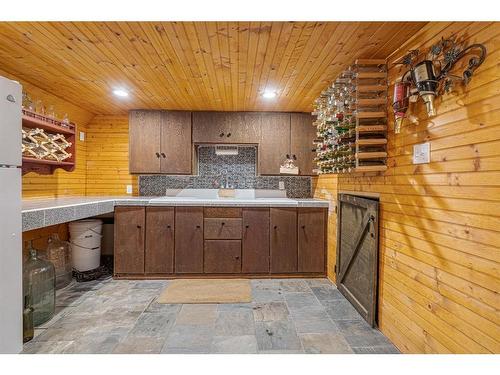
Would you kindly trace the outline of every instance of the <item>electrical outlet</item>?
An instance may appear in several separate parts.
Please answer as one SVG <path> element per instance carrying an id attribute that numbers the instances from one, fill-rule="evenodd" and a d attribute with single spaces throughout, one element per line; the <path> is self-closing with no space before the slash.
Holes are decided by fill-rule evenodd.
<path id="1" fill-rule="evenodd" d="M 132 194 L 132 185 L 126 185 L 126 193 L 128 194 Z"/>
<path id="2" fill-rule="evenodd" d="M 85 133 L 83 132 L 79 132 L 79 140 L 81 141 L 85 141 Z"/>
<path id="3" fill-rule="evenodd" d="M 429 163 L 430 161 L 430 143 L 428 142 L 426 143 L 418 144 L 413 146 L 413 164 L 422 164 Z"/>
<path id="4" fill-rule="evenodd" d="M 284 181 L 279 181 L 279 188 L 280 190 L 284 190 L 285 188 L 285 186 Z"/>

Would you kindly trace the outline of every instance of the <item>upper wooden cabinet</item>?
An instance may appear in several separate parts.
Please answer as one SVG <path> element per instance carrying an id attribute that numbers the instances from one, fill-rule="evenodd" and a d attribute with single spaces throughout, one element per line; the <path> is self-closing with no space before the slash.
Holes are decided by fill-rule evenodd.
<path id="1" fill-rule="evenodd" d="M 196 112 L 145 110 L 133 110 L 129 115 L 130 173 L 192 174 L 192 144 L 258 144 L 258 172 L 262 175 L 280 175 L 280 166 L 288 156 L 295 158 L 300 175 L 313 175 L 314 162 L 313 143 L 316 134 L 311 115 L 303 113 L 263 112 Z"/>
<path id="2" fill-rule="evenodd" d="M 161 121 L 161 111 L 129 111 L 129 167 L 130 173 L 159 173 L 161 164 L 160 153 Z"/>
<path id="3" fill-rule="evenodd" d="M 290 153 L 290 113 L 277 113 L 262 113 L 262 119 L 261 136 L 258 153 L 259 155 L 259 173 L 263 175 L 279 175 L 280 171 L 280 166 L 285 160 Z"/>
<path id="4" fill-rule="evenodd" d="M 129 167 L 130 173 L 160 173 L 183 174 L 191 174 L 192 170 L 191 112 L 177 111 L 135 110 L 129 112 Z"/>
<path id="5" fill-rule="evenodd" d="M 179 111 L 169 111 L 167 112 L 162 112 L 162 119 L 160 152 L 161 158 L 160 173 L 182 174 L 191 174 L 192 170 L 192 141 L 191 112 Z"/>
<path id="6" fill-rule="evenodd" d="M 238 144 L 255 144 L 259 143 L 261 130 L 261 114 L 256 112 L 193 112 L 193 143 Z"/>
<path id="7" fill-rule="evenodd" d="M 291 120 L 290 151 L 292 158 L 296 159 L 295 165 L 299 167 L 299 175 L 314 175 L 313 170 L 315 166 L 314 160 L 315 154 L 313 151 L 313 141 L 316 137 L 316 129 L 312 124 L 312 116 L 307 113 L 291 113 Z"/>

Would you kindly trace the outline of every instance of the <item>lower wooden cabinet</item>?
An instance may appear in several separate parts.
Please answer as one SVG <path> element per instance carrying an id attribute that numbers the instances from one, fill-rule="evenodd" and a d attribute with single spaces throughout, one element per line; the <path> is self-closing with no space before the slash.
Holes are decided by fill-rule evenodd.
<path id="1" fill-rule="evenodd" d="M 175 273 L 203 273 L 203 249 L 204 245 L 203 230 L 203 207 L 175 207 Z"/>
<path id="2" fill-rule="evenodd" d="M 271 273 L 292 273 L 297 272 L 297 210 L 294 208 L 271 208 L 270 211 L 270 269 Z"/>
<path id="3" fill-rule="evenodd" d="M 145 207 L 130 207 L 124 206 L 115 208 L 114 239 L 114 272 L 124 274 L 143 274 L 145 270 L 144 267 L 144 249 L 145 227 Z"/>
<path id="4" fill-rule="evenodd" d="M 242 231 L 242 223 L 240 218 L 204 218 L 204 239 L 241 239 Z"/>
<path id="5" fill-rule="evenodd" d="M 267 208 L 247 207 L 243 208 L 163 207 L 120 206 L 115 208 L 115 275 L 121 277 L 140 275 L 152 278 L 158 275 L 205 275 L 209 274 L 280 275 L 307 274 L 321 276 L 326 274 L 326 256 L 327 210 L 323 208 L 293 208 L 277 207 Z"/>
<path id="6" fill-rule="evenodd" d="M 145 273 L 174 273 L 174 249 L 175 213 L 174 207 L 146 207 L 146 225 L 145 248 Z"/>
<path id="7" fill-rule="evenodd" d="M 204 273 L 226 273 L 233 274 L 241 272 L 241 240 L 206 240 L 204 250 Z"/>
<path id="8" fill-rule="evenodd" d="M 298 208 L 298 272 L 306 273 L 324 272 L 326 259 L 326 210 L 321 208 Z"/>
<path id="9" fill-rule="evenodd" d="M 243 226 L 242 239 L 242 273 L 269 273 L 270 258 L 269 253 L 269 208 L 244 208 L 242 214 L 242 222 Z"/>

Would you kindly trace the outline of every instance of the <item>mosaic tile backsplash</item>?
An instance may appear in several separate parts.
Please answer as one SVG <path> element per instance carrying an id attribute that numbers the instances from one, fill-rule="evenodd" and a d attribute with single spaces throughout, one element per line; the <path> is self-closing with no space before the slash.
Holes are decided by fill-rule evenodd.
<path id="1" fill-rule="evenodd" d="M 231 176 L 246 177 L 252 177 L 256 176 L 257 155 L 257 151 L 256 147 L 248 146 L 240 146 L 238 149 L 238 155 L 216 155 L 215 151 L 215 147 L 205 146 L 198 148 L 198 160 L 199 176 L 220 176 L 227 177 Z"/>
<path id="2" fill-rule="evenodd" d="M 160 196 L 165 194 L 166 189 L 190 189 L 217 188 L 226 183 L 237 189 L 279 189 L 279 182 L 283 180 L 288 198 L 308 198 L 312 197 L 311 177 L 301 176 L 256 176 L 257 167 L 257 147 L 249 146 L 239 147 L 238 155 L 215 155 L 215 147 L 203 146 L 198 149 L 198 164 L 199 174 L 194 176 L 150 175 L 139 176 L 139 196 Z"/>

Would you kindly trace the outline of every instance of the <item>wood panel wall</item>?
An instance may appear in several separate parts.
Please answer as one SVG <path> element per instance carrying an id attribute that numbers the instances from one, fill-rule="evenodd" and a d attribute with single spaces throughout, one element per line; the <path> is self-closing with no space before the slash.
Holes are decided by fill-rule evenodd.
<path id="1" fill-rule="evenodd" d="M 133 194 L 138 196 L 138 191 L 137 176 L 133 176 L 129 174 L 129 169 L 128 154 L 129 150 L 128 115 L 111 116 L 105 115 L 97 115 L 87 126 L 87 195 L 126 195 L 126 186 L 131 184 L 133 187 Z"/>
<path id="2" fill-rule="evenodd" d="M 23 198 L 48 197 L 52 197 L 74 195 L 86 195 L 86 146 L 85 142 L 77 140 L 76 165 L 74 172 L 68 172 L 61 170 L 57 170 L 53 175 L 40 175 L 32 172 L 23 176 L 22 183 L 22 188 Z M 6 72 L 0 70 L 0 75 L 20 82 L 23 86 L 23 90 L 27 92 L 34 101 L 39 99 L 43 102 L 45 106 L 53 105 L 57 114 L 61 117 L 67 113 L 71 121 L 77 123 L 77 132 L 81 131 L 85 132 L 87 124 L 95 115 L 61 98 L 48 93 L 45 91 Z"/>
<path id="3" fill-rule="evenodd" d="M 500 238 L 500 71 L 498 63 L 500 55 L 500 23 L 430 23 L 388 60 L 391 86 L 404 70 L 391 64 L 411 49 L 425 49 L 442 37 L 456 35 L 470 43 L 479 42 L 487 45 L 488 53 L 486 61 L 476 72 L 466 90 L 459 88 L 456 92 L 443 96 L 436 101 L 438 116 L 427 120 L 421 102 L 410 110 L 415 116 L 405 123 L 401 134 L 394 134 L 391 120 L 389 138 L 389 168 L 385 173 L 377 175 L 327 175 L 318 177 L 315 183 L 315 196 L 329 198 L 334 202 L 338 192 L 359 192 L 379 196 L 381 204 L 380 227 L 380 250 L 379 327 L 403 353 L 500 353 L 499 278 Z M 431 163 L 420 165 L 412 165 L 413 144 L 431 142 Z M 329 277 L 332 272 L 331 265 L 335 263 L 335 235 L 330 227 L 329 252 Z"/>

